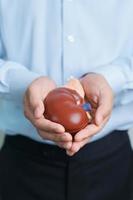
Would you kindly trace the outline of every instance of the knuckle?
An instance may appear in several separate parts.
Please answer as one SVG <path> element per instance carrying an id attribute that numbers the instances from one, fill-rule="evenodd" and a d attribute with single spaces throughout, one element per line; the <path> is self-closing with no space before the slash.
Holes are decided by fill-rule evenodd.
<path id="1" fill-rule="evenodd" d="M 34 120 L 34 124 L 36 128 L 40 128 L 40 122 L 39 124 L 38 120 Z"/>
<path id="2" fill-rule="evenodd" d="M 44 139 L 48 139 L 49 140 L 50 139 L 47 135 L 45 131 L 38 131 L 39 135 Z"/>
<path id="3" fill-rule="evenodd" d="M 58 135 L 54 134 L 53 133 L 52 139 L 57 142 L 60 142 L 61 141 Z"/>
<path id="4" fill-rule="evenodd" d="M 48 130 L 49 128 L 49 131 L 54 132 L 56 132 L 56 126 L 55 126 L 49 121 L 48 120 L 46 125 Z"/>

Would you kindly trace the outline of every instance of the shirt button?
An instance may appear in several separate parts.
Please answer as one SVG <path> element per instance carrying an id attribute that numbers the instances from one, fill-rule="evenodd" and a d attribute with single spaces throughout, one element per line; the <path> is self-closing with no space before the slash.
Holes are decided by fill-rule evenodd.
<path id="1" fill-rule="evenodd" d="M 68 39 L 69 42 L 74 43 L 75 41 L 75 39 L 73 35 L 68 35 L 67 39 Z"/>

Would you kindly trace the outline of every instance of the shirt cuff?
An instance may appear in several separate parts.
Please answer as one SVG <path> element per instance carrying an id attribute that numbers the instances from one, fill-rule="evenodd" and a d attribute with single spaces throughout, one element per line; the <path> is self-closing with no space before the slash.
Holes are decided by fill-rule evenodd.
<path id="1" fill-rule="evenodd" d="M 1 68 L 1 72 L 0 76 L 1 80 L 0 79 L 1 85 L 0 90 L 1 90 L 0 92 L 3 93 L 3 97 L 5 93 L 6 95 L 6 97 L 10 99 L 17 99 L 22 100 L 25 92 L 30 83 L 34 80 L 42 75 L 35 72 L 29 70 L 25 67 L 22 65 L 18 63 L 7 61 L 8 62 L 4 62 L 2 67 Z"/>

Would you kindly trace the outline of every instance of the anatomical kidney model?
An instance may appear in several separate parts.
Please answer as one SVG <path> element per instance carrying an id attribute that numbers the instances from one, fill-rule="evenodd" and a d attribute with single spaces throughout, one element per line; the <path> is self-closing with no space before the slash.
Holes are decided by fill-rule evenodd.
<path id="1" fill-rule="evenodd" d="M 87 126 L 91 121 L 91 117 L 90 113 L 91 109 L 91 105 L 90 104 L 85 102 L 84 97 L 85 96 L 84 91 L 80 82 L 78 79 L 73 78 L 68 81 L 68 82 L 65 86 L 57 88 L 49 92 L 47 96 L 44 101 L 45 109 L 44 115 L 46 119 L 48 119 L 52 121 L 60 124 L 64 126 L 66 132 L 68 132 L 72 134 L 73 135 L 79 131 Z"/>

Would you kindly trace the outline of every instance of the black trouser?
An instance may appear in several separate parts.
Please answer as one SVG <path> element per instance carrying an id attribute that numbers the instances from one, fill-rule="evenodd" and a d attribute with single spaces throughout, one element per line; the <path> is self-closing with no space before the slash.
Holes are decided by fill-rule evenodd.
<path id="1" fill-rule="evenodd" d="M 92 142 L 81 149 L 77 154 L 72 157 L 67 156 L 64 150 L 52 145 L 38 143 L 22 136 L 7 136 L 3 147 L 0 153 L 0 181 L 1 199 L 4 200 L 129 200 L 131 175 L 133 169 L 132 166 L 132 152 L 128 136 L 126 132 L 114 131 L 114 132 L 98 141 Z"/>

